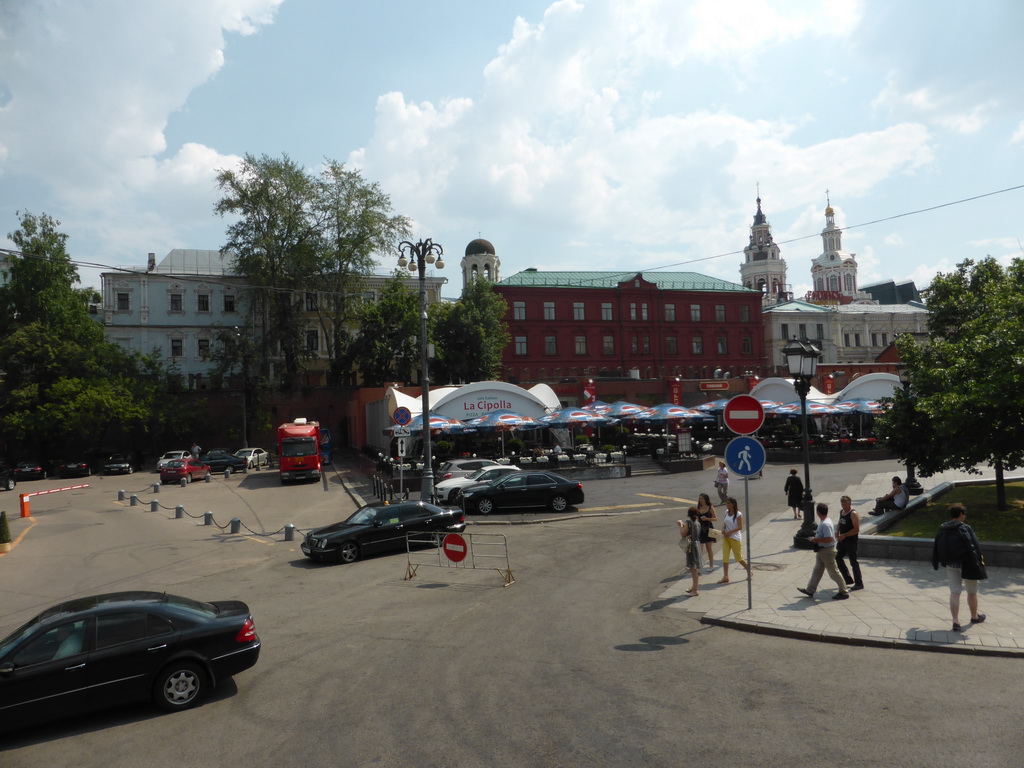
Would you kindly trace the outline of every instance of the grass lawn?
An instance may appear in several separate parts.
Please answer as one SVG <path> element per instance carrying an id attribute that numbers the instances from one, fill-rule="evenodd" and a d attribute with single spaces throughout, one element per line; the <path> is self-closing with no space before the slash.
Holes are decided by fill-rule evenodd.
<path id="1" fill-rule="evenodd" d="M 994 483 L 990 485 L 974 485 L 957 487 L 909 515 L 885 531 L 883 535 L 925 538 L 934 538 L 941 524 L 949 520 L 948 507 L 954 503 L 963 503 L 967 510 L 966 522 L 973 528 L 979 540 L 1016 543 L 1024 542 L 1024 481 L 1005 484 L 1008 510 L 1000 513 L 996 507 L 996 487 Z"/>

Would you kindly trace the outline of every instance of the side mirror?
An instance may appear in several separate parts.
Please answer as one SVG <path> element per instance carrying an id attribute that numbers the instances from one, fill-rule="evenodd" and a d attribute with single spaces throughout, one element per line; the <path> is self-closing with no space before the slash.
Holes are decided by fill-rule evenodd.
<path id="1" fill-rule="evenodd" d="M 9 675 L 14 671 L 15 667 L 12 662 L 5 662 L 2 664 L 0 664 L 0 676 L 4 676 Z"/>
<path id="2" fill-rule="evenodd" d="M 374 528 L 379 528 L 382 524 L 381 520 L 378 518 L 374 518 L 374 519 L 372 524 Z"/>

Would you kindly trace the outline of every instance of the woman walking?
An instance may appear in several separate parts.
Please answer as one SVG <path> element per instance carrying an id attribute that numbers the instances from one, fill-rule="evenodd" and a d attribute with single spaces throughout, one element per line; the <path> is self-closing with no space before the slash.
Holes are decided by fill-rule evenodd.
<path id="1" fill-rule="evenodd" d="M 716 475 L 716 478 L 714 486 L 717 490 L 721 503 L 725 503 L 728 497 L 728 493 L 730 476 L 725 461 L 720 460 Z"/>
<path id="2" fill-rule="evenodd" d="M 737 561 L 746 569 L 748 579 L 750 575 L 750 569 L 748 563 L 742 558 L 742 533 L 744 516 L 738 509 L 738 504 L 735 498 L 729 497 L 726 502 L 727 511 L 723 523 L 722 553 L 723 577 L 718 583 L 729 583 L 729 566 L 730 554 L 734 555 Z"/>
<path id="3" fill-rule="evenodd" d="M 707 573 L 714 572 L 714 551 L 713 546 L 716 540 L 710 534 L 710 530 L 714 528 L 714 522 L 718 519 L 717 514 L 711 502 L 709 495 L 705 493 L 700 493 L 697 508 L 700 525 L 700 543 L 705 546 L 708 560 Z"/>
<path id="4" fill-rule="evenodd" d="M 801 505 L 804 491 L 803 484 L 799 477 L 797 469 L 791 469 L 784 485 L 784 491 L 787 495 L 787 502 L 793 511 L 794 519 L 798 519 L 802 517 Z"/>
<path id="5" fill-rule="evenodd" d="M 692 579 L 692 588 L 684 593 L 688 596 L 698 596 L 699 572 L 701 566 L 700 533 L 700 523 L 698 519 L 698 510 L 691 506 L 688 510 L 688 521 L 678 520 L 677 523 L 681 539 L 680 546 L 686 551 L 686 566 L 690 571 Z"/>

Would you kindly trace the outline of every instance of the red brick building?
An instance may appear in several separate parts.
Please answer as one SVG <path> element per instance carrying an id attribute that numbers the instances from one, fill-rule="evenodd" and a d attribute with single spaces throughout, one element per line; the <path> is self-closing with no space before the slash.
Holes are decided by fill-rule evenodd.
<path id="1" fill-rule="evenodd" d="M 503 379 L 520 383 L 575 377 L 616 376 L 646 379 L 687 378 L 710 378 L 728 373 L 730 378 L 761 370 L 766 361 L 761 292 L 697 273 L 639 272 L 547 272 L 529 269 L 497 282 L 494 289 L 506 299 L 509 309 L 505 319 L 512 339 L 503 356 Z"/>

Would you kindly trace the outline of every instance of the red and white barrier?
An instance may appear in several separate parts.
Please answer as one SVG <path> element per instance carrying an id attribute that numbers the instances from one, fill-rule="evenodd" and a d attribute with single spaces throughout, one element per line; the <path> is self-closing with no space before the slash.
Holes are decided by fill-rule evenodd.
<path id="1" fill-rule="evenodd" d="M 25 518 L 30 516 L 30 502 L 27 500 L 31 497 L 64 491 L 74 490 L 77 489 L 88 488 L 89 484 L 78 485 L 20 494 L 20 517 Z"/>

